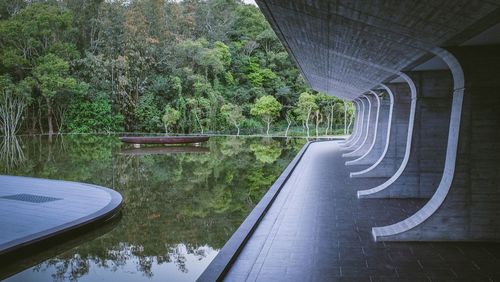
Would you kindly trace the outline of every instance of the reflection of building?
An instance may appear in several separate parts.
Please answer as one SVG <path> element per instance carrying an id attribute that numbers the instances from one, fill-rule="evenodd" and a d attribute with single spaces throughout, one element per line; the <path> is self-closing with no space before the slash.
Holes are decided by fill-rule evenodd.
<path id="1" fill-rule="evenodd" d="M 24 152 L 18 139 L 15 135 L 13 136 L 5 136 L 1 139 L 0 148 L 0 160 L 5 168 L 7 173 L 12 169 L 22 164 L 25 160 Z"/>
<path id="2" fill-rule="evenodd" d="M 353 197 L 351 205 L 365 205 L 386 199 L 424 199 L 424 205 L 407 215 L 399 215 L 386 223 L 377 211 L 384 208 L 382 204 L 360 212 L 371 213 L 369 230 L 360 230 L 355 226 L 360 242 L 368 242 L 360 236 L 372 235 L 371 243 L 381 241 L 500 241 L 500 216 L 497 209 L 500 204 L 500 149 L 499 113 L 500 103 L 500 78 L 497 71 L 500 66 L 500 1 L 348 1 L 258 0 L 257 3 L 309 84 L 316 90 L 354 101 L 358 111 L 354 134 L 344 144 L 331 143 L 332 148 L 343 147 L 346 167 L 351 173 L 349 177 L 332 185 L 334 190 L 339 184 L 348 187 L 357 180 L 357 199 Z M 319 186 L 339 179 L 329 179 L 330 175 L 315 173 L 313 177 L 324 178 L 322 182 L 310 180 Z M 295 213 L 295 217 L 307 216 L 311 206 Z M 288 232 L 295 234 L 305 228 L 297 224 Z M 322 230 L 312 216 L 310 228 Z M 340 222 L 337 214 L 331 217 L 333 227 Z M 337 239 L 334 227 L 328 230 L 333 241 Z M 250 272 L 248 278 L 262 277 L 259 272 Z M 268 280 L 280 270 L 266 272 Z M 370 177 L 386 177 L 378 184 Z M 353 243 L 353 249 L 367 246 Z M 318 164 L 325 155 L 318 154 Z M 320 240 L 311 235 L 310 241 Z M 268 240 L 264 247 L 273 245 Z M 312 194 L 315 187 L 308 187 Z M 272 246 L 265 252 L 272 253 Z M 363 249 L 362 257 L 368 257 Z M 332 157 L 332 162 L 341 160 Z M 265 261 L 260 257 L 255 260 Z"/>

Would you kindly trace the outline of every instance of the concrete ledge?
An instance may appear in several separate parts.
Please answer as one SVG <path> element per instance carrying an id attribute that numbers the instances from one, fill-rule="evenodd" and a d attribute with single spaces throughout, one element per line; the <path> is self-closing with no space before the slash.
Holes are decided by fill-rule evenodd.
<path id="1" fill-rule="evenodd" d="M 122 197 L 118 192 L 104 187 L 88 184 L 65 181 L 13 176 L 0 176 L 0 215 L 0 225 L 4 229 L 0 235 L 0 259 L 7 258 L 14 252 L 35 246 L 55 237 L 60 236 L 87 225 L 109 219 L 119 212 L 122 202 Z"/>
<path id="2" fill-rule="evenodd" d="M 295 168 L 302 158 L 307 149 L 311 143 L 324 141 L 310 141 L 303 146 L 303 147 L 278 178 L 236 231 L 226 243 L 206 269 L 196 281 L 218 281 L 222 280 L 236 259 L 246 243 L 250 238 L 258 225 L 265 215 L 271 206 Z"/>

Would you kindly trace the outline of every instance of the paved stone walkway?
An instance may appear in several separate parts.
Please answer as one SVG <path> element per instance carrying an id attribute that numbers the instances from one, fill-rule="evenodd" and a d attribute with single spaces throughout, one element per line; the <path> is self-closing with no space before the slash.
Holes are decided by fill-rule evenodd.
<path id="1" fill-rule="evenodd" d="M 27 244 L 42 238 L 51 236 L 55 233 L 61 232 L 92 221 L 114 211 L 121 203 L 121 196 L 115 191 L 105 188 L 83 183 L 12 176 L 0 176 L 0 255 L 22 244 Z"/>
<path id="2" fill-rule="evenodd" d="M 349 179 L 349 169 L 356 170 L 361 167 L 345 167 L 338 141 L 312 143 L 308 150 L 259 226 L 245 247 L 226 277 L 226 281 L 500 281 L 500 245 L 492 243 L 438 243 L 422 242 L 374 243 L 371 234 L 371 227 L 394 223 L 410 215 L 420 208 L 426 202 L 419 200 L 369 199 L 357 200 L 356 193 L 357 189 L 368 188 L 381 183 L 382 179 Z"/>

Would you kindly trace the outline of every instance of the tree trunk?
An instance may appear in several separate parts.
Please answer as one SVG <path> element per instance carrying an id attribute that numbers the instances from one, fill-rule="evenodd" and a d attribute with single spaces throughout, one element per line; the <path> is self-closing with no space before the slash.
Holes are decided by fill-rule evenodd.
<path id="1" fill-rule="evenodd" d="M 43 134 L 43 126 L 42 121 L 41 104 L 41 99 L 37 99 L 38 105 L 38 124 L 40 131 L 40 132 L 38 133 Z"/>
<path id="2" fill-rule="evenodd" d="M 269 135 L 270 124 L 271 122 L 269 119 L 267 122 L 267 126 L 266 135 Z"/>
<path id="3" fill-rule="evenodd" d="M 288 135 L 288 132 L 291 125 L 291 121 L 288 121 L 287 130 L 286 128 L 285 137 L 289 136 Z"/>
<path id="4" fill-rule="evenodd" d="M 310 135 L 309 122 L 311 111 L 313 109 L 309 108 L 307 114 L 305 124 L 306 125 L 307 137 L 311 136 Z"/>
<path id="5" fill-rule="evenodd" d="M 347 127 L 347 133 L 349 133 L 349 130 L 352 124 L 353 120 L 353 116 L 351 114 L 349 123 Z"/>
<path id="6" fill-rule="evenodd" d="M 241 135 L 240 134 L 240 128 L 241 127 L 237 126 L 237 136 Z"/>
<path id="7" fill-rule="evenodd" d="M 48 130 L 48 134 L 51 135 L 54 133 L 53 126 L 53 121 L 52 123 L 53 115 L 53 110 L 51 102 L 49 98 L 46 98 L 47 108 L 47 112 Z"/>
<path id="8" fill-rule="evenodd" d="M 64 131 L 63 130 L 65 119 L 65 117 L 67 109 L 66 109 L 62 107 L 56 107 L 54 113 L 55 114 L 54 116 L 57 128 L 58 128 L 58 134 L 60 134 Z"/>
<path id="9" fill-rule="evenodd" d="M 330 130 L 332 133 L 333 135 L 333 129 L 334 113 L 334 105 L 331 105 L 330 108 Z"/>
<path id="10" fill-rule="evenodd" d="M 202 134 L 204 133 L 204 129 L 201 123 L 201 120 L 199 118 L 197 113 L 195 113 L 195 116 L 198 123 L 200 127 L 201 133 Z"/>
<path id="11" fill-rule="evenodd" d="M 328 131 L 330 127 L 330 121 L 331 119 L 329 115 L 327 115 L 327 126 L 325 131 L 325 135 L 328 135 Z"/>
<path id="12" fill-rule="evenodd" d="M 319 136 L 319 125 L 322 121 L 322 117 L 320 111 L 319 113 L 319 109 L 316 113 L 316 123 L 315 127 L 316 135 L 317 139 Z"/>
<path id="13" fill-rule="evenodd" d="M 344 135 L 348 134 L 347 133 L 347 106 L 344 100 Z"/>
<path id="14" fill-rule="evenodd" d="M 32 114 L 32 119 L 31 132 L 33 135 L 36 131 L 36 122 L 37 124 L 36 112 L 33 107 L 33 109 L 30 110 L 28 109 Z"/>

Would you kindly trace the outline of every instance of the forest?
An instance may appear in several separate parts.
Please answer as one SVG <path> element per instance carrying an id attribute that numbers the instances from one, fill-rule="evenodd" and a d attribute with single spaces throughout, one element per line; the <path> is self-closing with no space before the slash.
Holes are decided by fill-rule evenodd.
<path id="1" fill-rule="evenodd" d="M 92 133 L 135 132 L 264 134 L 300 135 L 346 134 L 353 123 L 353 103 L 311 90 L 257 6 L 237 0 L 126 0 L 50 0 L 46 1 L 2 0 L 0 6 L 0 133 L 4 135 L 48 133 Z"/>

